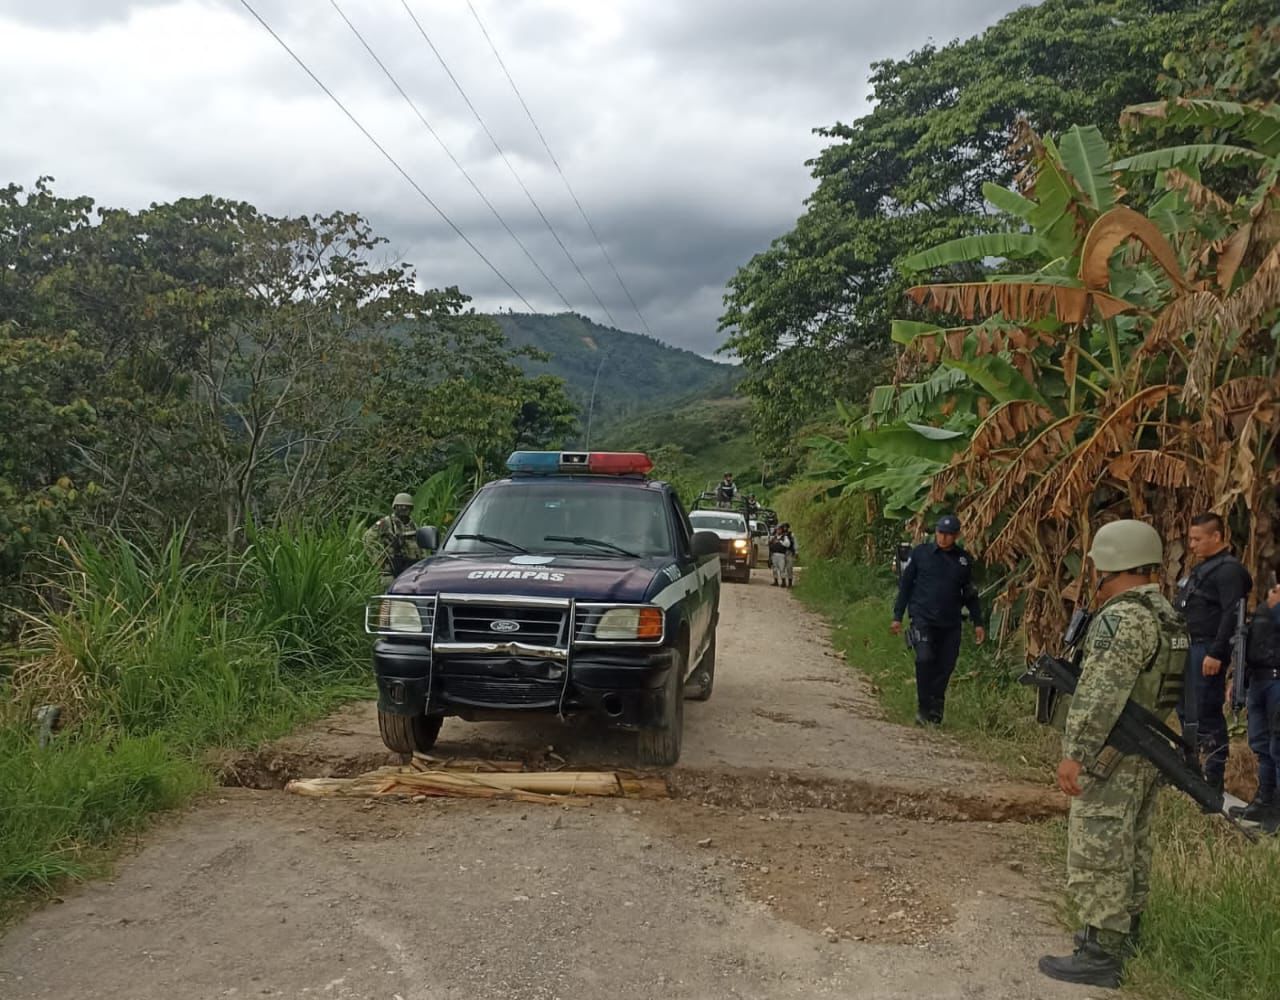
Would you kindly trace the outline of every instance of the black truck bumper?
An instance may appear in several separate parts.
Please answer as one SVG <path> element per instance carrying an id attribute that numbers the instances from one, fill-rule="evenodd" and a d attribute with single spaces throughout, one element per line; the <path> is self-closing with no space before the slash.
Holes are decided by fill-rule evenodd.
<path id="1" fill-rule="evenodd" d="M 638 728 L 661 720 L 662 689 L 674 661 L 673 651 L 665 648 L 574 650 L 567 683 L 565 662 L 531 657 L 472 655 L 436 656 L 434 666 L 431 653 L 425 645 L 382 639 L 374 643 L 373 662 L 380 711 L 403 715 L 434 714 L 469 716 L 490 712 L 540 714 L 591 714 L 621 728 Z"/>

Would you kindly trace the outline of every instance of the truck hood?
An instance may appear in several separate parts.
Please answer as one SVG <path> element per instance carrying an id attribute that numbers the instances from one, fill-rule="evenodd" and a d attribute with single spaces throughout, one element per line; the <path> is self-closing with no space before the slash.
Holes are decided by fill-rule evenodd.
<path id="1" fill-rule="evenodd" d="M 717 535 L 721 540 L 732 539 L 747 539 L 750 537 L 746 532 L 727 529 L 705 528 L 695 526 L 695 530 L 702 531 L 710 531 Z"/>
<path id="2" fill-rule="evenodd" d="M 616 557 L 466 554 L 462 555 L 443 554 L 427 558 L 412 566 L 399 576 L 390 588 L 390 593 L 410 595 L 431 595 L 439 593 L 494 594 L 567 598 L 591 601 L 633 603 L 644 602 L 655 589 L 655 578 L 661 573 L 661 586 L 671 582 L 670 574 L 661 572 L 675 565 L 669 556 L 636 558 Z"/>

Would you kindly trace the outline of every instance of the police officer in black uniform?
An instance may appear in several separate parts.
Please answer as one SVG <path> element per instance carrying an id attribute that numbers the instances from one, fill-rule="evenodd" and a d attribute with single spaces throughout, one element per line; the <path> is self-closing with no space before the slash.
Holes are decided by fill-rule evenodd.
<path id="1" fill-rule="evenodd" d="M 1216 787 L 1222 790 L 1229 749 L 1229 742 L 1224 707 L 1226 696 L 1226 671 L 1231 658 L 1231 638 L 1236 625 L 1237 608 L 1252 589 L 1252 578 L 1244 566 L 1232 553 L 1225 540 L 1225 527 L 1222 518 L 1213 512 L 1193 516 L 1188 538 L 1188 548 L 1199 561 L 1188 576 L 1180 581 L 1174 605 L 1186 620 L 1191 639 L 1188 664 L 1187 697 L 1195 697 L 1194 712 L 1181 711 L 1182 721 L 1198 720 L 1200 749 L 1204 756 L 1205 778 Z M 1244 664 L 1236 664 L 1236 669 L 1244 669 Z"/>
<path id="2" fill-rule="evenodd" d="M 1280 832 L 1280 584 L 1273 584 L 1252 615 L 1247 642 L 1247 679 L 1248 741 L 1258 761 L 1258 788 L 1253 800 L 1245 806 L 1232 812 L 1240 818 L 1260 823 L 1268 833 Z"/>
<path id="3" fill-rule="evenodd" d="M 942 724 L 946 690 L 958 657 L 961 637 L 961 608 L 967 606 L 978 644 L 985 640 L 985 628 L 979 596 L 972 578 L 972 558 L 957 543 L 961 523 L 955 515 L 945 515 L 937 521 L 934 540 L 916 546 L 901 571 L 891 630 L 896 635 L 901 634 L 904 611 L 910 614 L 909 640 L 915 653 L 918 708 L 916 719 L 917 725 Z"/>

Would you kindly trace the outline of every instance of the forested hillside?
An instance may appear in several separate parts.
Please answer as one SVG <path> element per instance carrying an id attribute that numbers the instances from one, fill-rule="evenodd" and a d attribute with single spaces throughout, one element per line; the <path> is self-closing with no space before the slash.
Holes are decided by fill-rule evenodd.
<path id="1" fill-rule="evenodd" d="M 580 405 L 584 421 L 594 382 L 596 390 L 594 420 L 607 422 L 626 415 L 660 412 L 677 399 L 723 397 L 730 394 L 743 373 L 737 367 L 709 360 L 690 351 L 670 346 L 651 337 L 601 326 L 578 314 L 537 315 L 507 312 L 494 316 L 513 348 L 529 347 L 545 353 L 545 360 L 522 358 L 517 362 L 529 375 L 548 374 L 564 379 L 569 395 Z"/>

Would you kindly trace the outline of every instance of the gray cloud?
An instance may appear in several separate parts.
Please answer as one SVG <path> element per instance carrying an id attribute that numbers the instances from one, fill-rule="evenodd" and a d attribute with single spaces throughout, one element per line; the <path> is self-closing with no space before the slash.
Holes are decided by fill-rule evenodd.
<path id="1" fill-rule="evenodd" d="M 803 0 L 752 6 L 726 0 L 502 0 L 473 0 L 624 278 L 658 337 L 709 354 L 721 340 L 715 329 L 725 283 L 742 263 L 792 224 L 812 183 L 803 162 L 822 146 L 810 129 L 862 113 L 869 62 L 978 30 L 1018 4 L 1016 0 L 901 0 L 892 6 L 866 0 Z M 354 210 L 366 215 L 429 285 L 457 284 L 483 308 L 524 307 L 405 183 L 235 0 L 78 0 L 53 4 L 0 0 L 0 33 L 7 51 L 0 72 L 0 184 L 53 173 L 61 194 L 92 194 L 101 204 L 132 207 L 203 192 L 246 199 L 275 214 Z M 327 3 L 252 0 L 261 13 L 536 308 L 564 309 Z M 398 0 L 340 0 L 344 9 L 576 310 L 603 321 L 603 313 L 485 138 Z M 621 327 L 639 330 L 639 322 L 566 192 L 462 1 L 408 1 Z"/>

